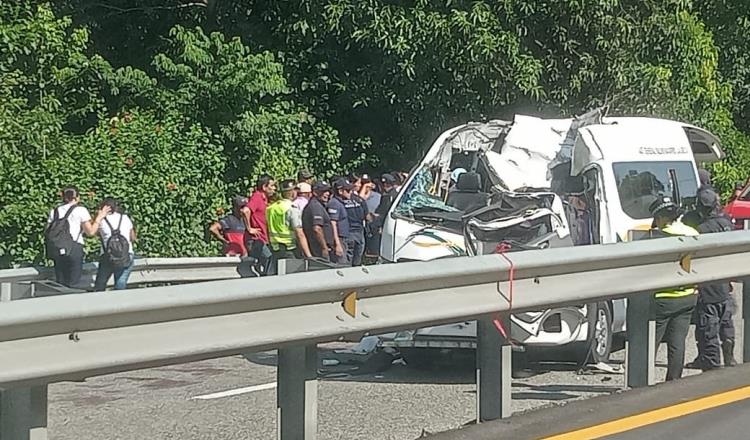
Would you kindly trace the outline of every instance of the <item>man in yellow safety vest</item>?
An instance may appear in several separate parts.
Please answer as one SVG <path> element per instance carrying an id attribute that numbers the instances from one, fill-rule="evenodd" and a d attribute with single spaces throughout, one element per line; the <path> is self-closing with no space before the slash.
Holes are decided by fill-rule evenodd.
<path id="1" fill-rule="evenodd" d="M 274 258 L 274 262 L 280 259 L 312 257 L 302 226 L 301 211 L 292 203 L 296 196 L 296 182 L 292 180 L 283 180 L 280 186 L 281 198 L 269 205 L 266 211 L 270 245 Z"/>
<path id="2" fill-rule="evenodd" d="M 656 345 L 657 349 L 661 342 L 666 342 L 668 347 L 668 362 L 666 380 L 670 381 L 681 377 L 683 372 L 685 353 L 685 343 L 692 315 L 698 299 L 697 286 L 691 285 L 665 289 L 655 292 L 652 310 L 656 325 Z M 650 235 L 651 238 L 660 238 L 680 236 L 694 236 L 700 234 L 694 229 L 680 222 L 681 209 L 670 197 L 660 196 L 648 207 L 654 218 L 653 228 Z"/>

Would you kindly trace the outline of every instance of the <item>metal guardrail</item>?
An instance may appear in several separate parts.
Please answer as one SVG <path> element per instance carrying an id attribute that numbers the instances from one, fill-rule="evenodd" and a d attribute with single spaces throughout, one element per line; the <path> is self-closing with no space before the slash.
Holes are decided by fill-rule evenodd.
<path id="1" fill-rule="evenodd" d="M 249 275 L 248 269 L 241 265 L 241 259 L 237 257 L 191 257 L 187 258 L 139 258 L 135 260 L 128 284 L 132 286 L 147 284 L 181 282 L 194 282 L 236 278 Z M 52 268 L 40 267 L 27 267 L 23 268 L 0 270 L 0 285 L 11 283 L 27 282 L 54 279 L 54 274 Z M 86 263 L 83 269 L 82 279 L 79 285 L 75 287 L 85 290 L 92 289 L 98 267 L 98 263 Z M 8 301 L 11 297 L 0 297 L 0 301 Z"/>
<path id="2" fill-rule="evenodd" d="M 491 317 L 505 319 L 512 312 L 586 303 L 629 296 L 627 374 L 629 386 L 643 386 L 653 383 L 653 341 L 648 320 L 648 293 L 669 286 L 741 278 L 750 275 L 746 262 L 750 244 L 750 232 L 730 232 L 696 237 L 684 237 L 619 244 L 508 253 L 513 263 L 513 280 L 508 262 L 499 255 L 456 258 L 432 261 L 329 270 L 272 277 L 218 281 L 131 290 L 124 293 L 97 293 L 41 298 L 31 301 L 16 301 L 0 304 L 0 388 L 27 390 L 27 394 L 56 381 L 81 379 L 90 376 L 279 348 L 279 381 L 280 438 L 315 438 L 315 344 L 354 335 L 364 335 L 472 319 L 478 319 L 478 419 L 487 420 L 510 415 L 510 345 L 493 327 Z M 507 295 L 512 280 L 514 297 Z M 8 419 L 0 414 L 0 428 Z M 29 414 L 39 413 L 31 405 Z"/>

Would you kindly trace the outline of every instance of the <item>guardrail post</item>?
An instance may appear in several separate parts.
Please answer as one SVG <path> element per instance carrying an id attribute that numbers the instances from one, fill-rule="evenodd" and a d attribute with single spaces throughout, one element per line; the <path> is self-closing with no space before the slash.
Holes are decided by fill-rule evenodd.
<path id="1" fill-rule="evenodd" d="M 626 387 L 634 388 L 649 386 L 655 384 L 655 359 L 657 347 L 655 341 L 655 322 L 651 318 L 651 293 L 640 293 L 627 298 L 626 326 L 627 330 L 626 355 Z"/>
<path id="2" fill-rule="evenodd" d="M 750 363 L 750 278 L 745 278 L 741 280 L 742 292 L 742 334 L 743 338 L 742 343 L 742 363 Z"/>
<path id="3" fill-rule="evenodd" d="M 511 409 L 512 349 L 509 342 L 494 325 L 493 318 L 485 318 L 477 321 L 476 381 L 477 385 L 477 421 L 481 422 L 510 417 L 512 413 Z M 507 314 L 499 318 L 506 332 L 510 332 L 510 320 Z"/>
<path id="4" fill-rule="evenodd" d="M 281 440 L 314 440 L 317 435 L 317 347 L 313 345 L 282 348 L 278 350 L 277 393 L 277 438 Z"/>
<path id="5" fill-rule="evenodd" d="M 11 301 L 11 283 L 5 282 L 4 283 L 0 283 L 0 302 L 4 302 Z"/>
<path id="6" fill-rule="evenodd" d="M 6 390 L 0 392 L 0 439 L 25 440 L 47 440 L 47 385 Z"/>

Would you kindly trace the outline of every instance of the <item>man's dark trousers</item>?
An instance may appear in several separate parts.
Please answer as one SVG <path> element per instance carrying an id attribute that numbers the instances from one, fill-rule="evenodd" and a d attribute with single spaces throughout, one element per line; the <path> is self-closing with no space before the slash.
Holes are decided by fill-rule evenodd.
<path id="1" fill-rule="evenodd" d="M 698 362 L 705 367 L 712 368 L 717 368 L 721 366 L 721 343 L 730 340 L 734 340 L 735 336 L 734 326 L 732 320 L 733 306 L 732 299 L 722 301 L 713 303 L 705 303 L 699 300 L 696 307 L 696 338 L 701 358 Z"/>
<path id="2" fill-rule="evenodd" d="M 684 366 L 685 350 L 686 339 L 691 319 L 697 300 L 697 294 L 674 298 L 655 298 L 653 309 L 656 326 L 656 348 L 658 348 L 661 342 L 666 342 L 668 349 L 668 363 L 666 380 L 668 381 L 681 378 Z"/>

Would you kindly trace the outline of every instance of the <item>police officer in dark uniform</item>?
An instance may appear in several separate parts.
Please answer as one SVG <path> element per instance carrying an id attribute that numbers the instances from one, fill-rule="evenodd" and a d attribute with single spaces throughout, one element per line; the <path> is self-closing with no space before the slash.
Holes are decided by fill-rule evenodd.
<path id="1" fill-rule="evenodd" d="M 698 348 L 698 356 L 695 361 L 688 364 L 688 368 L 695 368 L 705 371 L 721 367 L 721 357 L 723 353 L 725 366 L 737 365 L 734 357 L 735 333 L 732 317 L 734 309 L 734 304 L 731 294 L 731 284 L 727 282 L 700 285 L 695 321 L 696 325 L 695 335 Z M 718 195 L 713 190 L 705 189 L 698 192 L 697 209 L 684 217 L 689 217 L 688 222 L 698 219 L 697 229 L 701 234 L 732 231 L 734 227 L 730 219 L 722 211 Z"/>
<path id="2" fill-rule="evenodd" d="M 652 309 L 656 325 L 656 348 L 663 341 L 667 343 L 668 349 L 668 361 L 666 381 L 678 379 L 683 375 L 686 337 L 689 329 L 691 319 L 697 300 L 697 291 L 696 286 L 682 286 L 655 291 Z M 699 234 L 696 230 L 680 222 L 680 208 L 670 197 L 660 196 L 650 205 L 649 209 L 654 218 L 654 227 L 650 234 L 650 238 L 660 238 L 680 236 L 694 236 Z"/>
<path id="3" fill-rule="evenodd" d="M 346 246 L 348 254 L 348 260 L 352 266 L 361 266 L 365 248 L 365 225 L 370 215 L 366 201 L 362 198 L 354 191 L 349 199 L 343 199 L 342 201 L 347 212 L 349 224 L 349 234 Z"/>
<path id="4" fill-rule="evenodd" d="M 334 239 L 331 221 L 327 211 L 326 206 L 331 196 L 331 186 L 327 183 L 322 181 L 316 183 L 313 187 L 313 196 L 304 209 L 302 215 L 302 224 L 304 233 L 309 244 L 310 250 L 313 257 L 321 258 L 327 261 L 332 261 Z"/>

